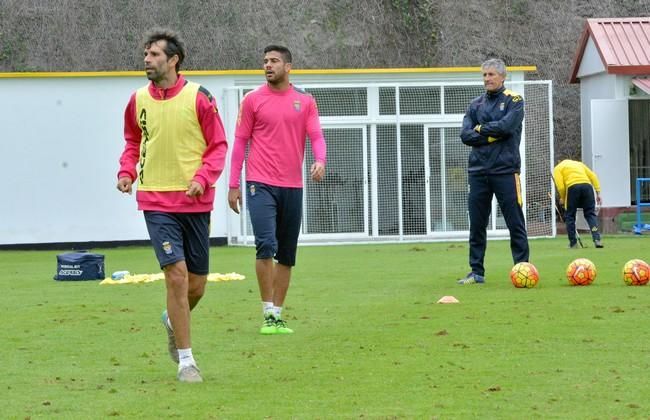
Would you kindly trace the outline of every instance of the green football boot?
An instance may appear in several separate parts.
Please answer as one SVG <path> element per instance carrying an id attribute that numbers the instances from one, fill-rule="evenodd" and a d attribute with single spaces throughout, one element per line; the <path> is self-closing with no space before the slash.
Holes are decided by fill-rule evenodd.
<path id="1" fill-rule="evenodd" d="M 285 321 L 281 319 L 276 319 L 275 322 L 276 330 L 275 334 L 291 334 L 295 332 L 292 329 L 288 327 L 286 321 Z"/>
<path id="2" fill-rule="evenodd" d="M 278 333 L 277 332 L 276 321 L 277 321 L 273 314 L 265 314 L 264 319 L 263 325 L 260 329 L 260 334 L 266 335 L 270 335 Z"/>

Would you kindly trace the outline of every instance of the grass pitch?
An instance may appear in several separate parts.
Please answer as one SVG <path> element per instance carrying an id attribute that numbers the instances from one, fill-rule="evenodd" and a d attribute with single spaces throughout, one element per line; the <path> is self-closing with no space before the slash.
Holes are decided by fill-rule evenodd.
<path id="1" fill-rule="evenodd" d="M 208 284 L 206 296 L 193 313 L 193 349 L 205 380 L 204 384 L 179 384 L 175 378 L 176 367 L 166 354 L 166 335 L 158 319 L 164 304 L 164 282 L 129 285 L 101 286 L 96 282 L 54 282 L 57 252 L 0 252 L 3 364 L 0 387 L 3 391 L 2 418 L 276 418 L 428 418 L 451 419 L 480 418 L 520 419 L 648 418 L 647 375 L 650 365 L 650 329 L 645 325 L 650 311 L 650 286 L 634 287 L 624 285 L 620 272 L 627 259 L 638 258 L 650 261 L 648 236 L 605 236 L 603 249 L 566 250 L 566 238 L 531 240 L 531 260 L 540 272 L 541 281 L 535 289 L 515 289 L 507 276 L 512 262 L 507 241 L 489 241 L 486 262 L 486 285 L 456 285 L 454 281 L 468 272 L 466 242 L 413 244 L 301 247 L 284 315 L 297 333 L 290 336 L 262 336 L 257 333 L 262 320 L 251 248 L 212 248 L 211 272 L 240 272 L 247 280 Z M 127 247 L 93 251 L 106 254 L 106 271 L 127 270 L 138 274 L 159 272 L 152 249 Z M 563 272 L 570 261 L 582 256 L 595 262 L 599 275 L 590 287 L 570 287 Z M 460 304 L 435 304 L 444 294 L 456 296 Z"/>

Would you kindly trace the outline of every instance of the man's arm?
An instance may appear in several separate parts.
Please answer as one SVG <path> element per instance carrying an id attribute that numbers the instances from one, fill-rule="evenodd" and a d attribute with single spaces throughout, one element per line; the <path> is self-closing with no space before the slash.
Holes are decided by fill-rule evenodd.
<path id="1" fill-rule="evenodd" d="M 241 173 L 245 158 L 246 147 L 252 135 L 252 131 L 254 124 L 254 114 L 250 98 L 248 94 L 242 100 L 239 111 L 233 147 L 231 154 L 228 201 L 230 207 L 235 213 L 239 214 L 242 200 L 240 187 Z"/>
<path id="2" fill-rule="evenodd" d="M 120 166 L 117 176 L 118 180 L 117 188 L 122 192 L 131 194 L 132 190 L 132 185 L 135 181 L 137 177 L 136 168 L 139 159 L 141 138 L 141 130 L 137 122 L 137 110 L 135 100 L 135 92 L 130 98 L 124 113 L 124 132 L 125 146 L 119 160 Z"/>
<path id="3" fill-rule="evenodd" d="M 508 103 L 505 114 L 500 119 L 482 124 L 477 128 L 477 132 L 484 136 L 488 137 L 501 138 L 508 137 L 514 133 L 520 126 L 524 118 L 524 102 L 521 96 L 517 95 L 513 95 Z"/>
<path id="4" fill-rule="evenodd" d="M 587 175 L 595 191 L 596 195 L 596 197 L 595 197 L 597 205 L 601 205 L 602 204 L 601 191 L 599 180 L 596 174 L 592 171 L 583 163 L 581 161 L 581 164 L 584 168 Z"/>
<path id="5" fill-rule="evenodd" d="M 321 181 L 325 174 L 326 158 L 326 143 L 320 123 L 316 102 L 314 98 L 312 98 L 307 119 L 307 132 L 311 142 L 313 156 L 315 162 L 311 165 L 310 174 L 314 181 Z"/>
<path id="6" fill-rule="evenodd" d="M 559 203 L 564 204 L 566 196 L 566 191 L 564 178 L 560 167 L 556 166 L 553 171 L 552 177 L 557 191 L 559 196 Z"/>
<path id="7" fill-rule="evenodd" d="M 197 95 L 196 104 L 198 120 L 207 146 L 202 158 L 202 164 L 196 172 L 188 189 L 188 195 L 201 195 L 204 191 L 215 183 L 223 171 L 225 164 L 225 159 L 228 147 L 224 128 L 220 117 L 218 111 L 215 99 L 208 91 L 201 87 Z M 192 183 L 200 184 L 198 186 Z"/>
<path id="8" fill-rule="evenodd" d="M 229 183 L 229 187 L 228 200 L 229 206 L 235 213 L 239 214 L 242 201 L 241 197 L 240 184 L 241 173 L 243 166 L 248 139 L 236 136 L 231 153 L 231 159 Z"/>
<path id="9" fill-rule="evenodd" d="M 583 163 L 582 164 L 582 165 L 594 189 L 597 193 L 600 193 L 600 189 L 601 191 L 599 180 L 596 174 L 592 171 Z"/>
<path id="10" fill-rule="evenodd" d="M 246 147 L 252 135 L 255 118 L 250 92 L 241 100 L 235 133 L 235 138 L 231 155 L 229 183 L 230 189 L 239 188 L 240 182 L 241 172 L 245 158 Z"/>
<path id="11" fill-rule="evenodd" d="M 468 108 L 463 119 L 463 122 L 460 137 L 462 142 L 466 145 L 475 147 L 487 145 L 496 140 L 497 139 L 488 139 L 488 137 L 482 135 L 475 130 L 478 125 L 478 122 L 475 117 L 475 110 L 473 102 Z"/>

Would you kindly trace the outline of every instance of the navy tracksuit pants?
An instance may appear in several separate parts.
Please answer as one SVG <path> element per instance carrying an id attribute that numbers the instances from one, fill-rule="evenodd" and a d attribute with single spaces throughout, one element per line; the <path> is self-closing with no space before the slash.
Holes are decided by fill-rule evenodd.
<path id="1" fill-rule="evenodd" d="M 595 209 L 595 199 L 592 184 L 575 184 L 567 188 L 567 197 L 565 217 L 565 222 L 570 245 L 575 245 L 577 241 L 576 232 L 576 214 L 578 208 L 582 208 L 585 219 L 588 224 L 594 241 L 600 240 L 600 234 L 598 228 L 598 221 Z"/>
<path id="2" fill-rule="evenodd" d="M 469 261 L 472 272 L 484 276 L 484 259 L 487 243 L 487 228 L 490 218 L 492 197 L 496 196 L 500 208 L 510 233 L 510 246 L 514 263 L 529 261 L 529 250 L 525 220 L 521 205 L 521 192 L 518 174 L 492 175 L 474 175 L 469 173 L 469 187 L 468 204 L 470 224 L 470 236 L 469 240 L 470 246 Z"/>

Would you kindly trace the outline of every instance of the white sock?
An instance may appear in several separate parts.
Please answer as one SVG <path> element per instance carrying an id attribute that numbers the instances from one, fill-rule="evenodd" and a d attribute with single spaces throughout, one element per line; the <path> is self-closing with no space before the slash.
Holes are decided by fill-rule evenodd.
<path id="1" fill-rule="evenodd" d="M 188 349 L 178 349 L 179 359 L 179 370 L 184 367 L 192 365 L 196 366 L 196 363 L 192 354 L 192 352 L 191 348 L 186 348 Z"/>
<path id="2" fill-rule="evenodd" d="M 282 307 L 280 306 L 273 306 L 273 313 L 275 318 L 277 319 L 281 319 Z"/>
<path id="3" fill-rule="evenodd" d="M 262 301 L 263 311 L 263 313 L 264 315 L 275 312 L 273 310 L 274 307 L 273 302 L 268 302 Z"/>

